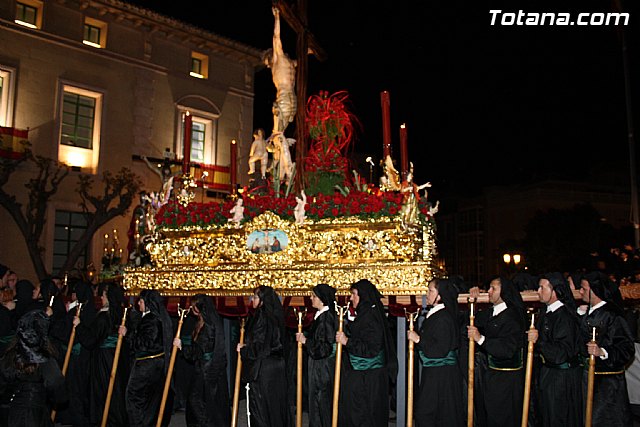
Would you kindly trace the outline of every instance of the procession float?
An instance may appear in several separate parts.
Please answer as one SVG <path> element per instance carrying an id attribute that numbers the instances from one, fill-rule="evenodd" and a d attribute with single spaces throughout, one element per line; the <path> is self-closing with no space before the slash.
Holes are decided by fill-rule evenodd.
<path id="1" fill-rule="evenodd" d="M 413 164 L 403 175 L 395 169 L 389 150 L 385 150 L 385 160 L 379 186 L 368 182 L 350 167 L 347 155 L 352 145 L 356 119 L 348 110 L 348 94 L 344 92 L 330 94 L 323 92 L 308 99 L 306 112 L 309 146 L 302 168 L 292 169 L 294 173 L 280 174 L 286 155 L 272 155 L 266 180 L 255 171 L 249 184 L 225 200 L 205 203 L 194 202 L 188 183 L 171 198 L 160 195 L 154 197 L 136 219 L 134 241 L 134 262 L 124 270 L 124 286 L 131 295 L 143 289 L 156 289 L 168 296 L 185 296 L 203 292 L 218 296 L 249 296 L 257 285 L 268 284 L 284 296 L 308 295 L 311 288 L 319 283 L 326 283 L 347 294 L 351 283 L 365 278 L 376 284 L 383 295 L 418 295 L 426 293 L 429 279 L 445 274 L 438 267 L 434 216 L 439 206 L 429 201 L 425 190 L 430 184 L 417 185 L 413 181 Z M 269 152 L 283 153 L 282 138 L 272 135 L 267 142 Z M 299 169 L 306 187 L 296 193 L 293 176 Z"/>

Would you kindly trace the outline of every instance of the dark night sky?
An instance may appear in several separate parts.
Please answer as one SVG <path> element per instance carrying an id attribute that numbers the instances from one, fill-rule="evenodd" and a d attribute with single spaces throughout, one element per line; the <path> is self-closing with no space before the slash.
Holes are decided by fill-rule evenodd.
<path id="1" fill-rule="evenodd" d="M 596 169 L 616 168 L 628 171 L 628 142 L 621 44 L 614 27 L 568 27 L 491 26 L 489 9 L 501 9 L 507 12 L 610 12 L 611 0 L 449 1 L 397 0 L 385 3 L 355 0 L 308 0 L 309 27 L 329 56 L 323 63 L 309 57 L 309 95 L 322 91 L 348 90 L 354 111 L 363 126 L 353 150 L 378 158 L 382 156 L 381 91 L 390 91 L 393 154 L 399 161 L 399 124 L 407 124 L 410 158 L 416 166 L 416 182 L 432 181 L 432 195 L 442 191 L 474 191 L 483 185 L 524 181 L 547 176 L 586 178 Z M 234 0 L 208 3 L 212 11 L 203 12 L 201 1 L 185 0 L 164 5 L 150 0 L 137 0 L 139 5 L 261 49 L 270 48 L 274 21 L 269 0 Z M 637 32 L 637 2 L 626 1 L 631 20 L 627 30 L 633 107 L 640 110 L 640 52 Z M 270 108 L 275 95 L 269 69 L 257 72 L 254 127 L 271 128 Z M 295 55 L 293 32 L 284 25 L 283 44 L 290 57 Z M 640 126 L 636 112 L 635 125 Z"/>

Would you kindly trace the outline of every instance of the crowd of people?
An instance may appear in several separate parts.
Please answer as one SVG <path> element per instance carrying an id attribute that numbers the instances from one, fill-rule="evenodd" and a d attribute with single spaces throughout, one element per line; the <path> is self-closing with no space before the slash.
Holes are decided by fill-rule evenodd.
<path id="1" fill-rule="evenodd" d="M 168 315 L 165 298 L 154 290 L 144 290 L 135 298 L 127 297 L 119 283 L 91 283 L 86 280 L 52 277 L 35 285 L 0 265 L 3 299 L 0 308 L 0 426 L 48 426 L 56 423 L 75 426 L 155 426 L 159 416 L 166 427 L 177 409 L 184 408 L 188 426 L 231 426 L 233 387 L 227 375 L 227 351 L 233 347 L 242 363 L 242 381 L 248 416 L 252 426 L 294 426 L 296 403 L 290 392 L 296 376 L 295 345 L 301 343 L 305 356 L 304 386 L 309 427 L 330 426 L 334 417 L 340 426 L 388 426 L 394 399 L 398 366 L 396 329 L 376 285 L 365 279 L 352 283 L 344 317 L 339 313 L 335 287 L 320 283 L 310 290 L 313 317 L 301 333 L 287 326 L 287 313 L 279 295 L 271 286 L 257 286 L 252 296 L 244 340 L 229 344 L 213 297 L 202 294 L 191 297 L 189 312 L 177 337 L 177 317 Z M 416 426 L 464 426 L 471 407 L 474 426 L 521 426 L 524 405 L 529 426 L 583 426 L 587 413 L 594 426 L 632 426 L 634 418 L 625 372 L 634 360 L 638 328 L 631 323 L 616 282 L 602 270 L 578 274 L 549 273 L 535 276 L 539 301 L 529 306 L 537 311 L 532 319 L 522 298 L 517 278 L 494 277 L 486 282 L 488 303 L 477 304 L 475 311 L 457 301 L 461 292 L 478 299 L 483 291 L 455 276 L 431 280 L 417 328 L 407 332 L 406 341 L 415 347 L 415 397 L 411 403 Z M 531 376 L 526 373 L 528 345 L 533 349 Z M 589 389 L 589 363 L 593 365 L 593 389 Z M 175 366 L 170 362 L 172 351 L 179 354 Z M 475 350 L 469 367 L 469 346 Z M 473 390 L 473 402 L 467 402 L 468 391 Z M 591 408 L 586 402 L 592 393 Z M 342 356 L 336 369 L 338 353 Z"/>

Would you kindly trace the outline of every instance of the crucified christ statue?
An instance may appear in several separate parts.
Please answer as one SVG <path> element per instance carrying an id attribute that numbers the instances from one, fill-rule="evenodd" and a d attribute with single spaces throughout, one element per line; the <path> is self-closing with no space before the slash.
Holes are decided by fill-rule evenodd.
<path id="1" fill-rule="evenodd" d="M 278 8 L 274 7 L 272 9 L 275 19 L 273 39 L 273 48 L 267 51 L 264 60 L 266 65 L 271 69 L 273 82 L 276 88 L 276 98 L 273 108 L 274 119 L 273 130 L 273 134 L 283 133 L 289 123 L 293 122 L 297 109 L 297 98 L 295 93 L 296 71 L 297 61 L 290 59 L 283 50 L 280 34 L 280 13 Z"/>

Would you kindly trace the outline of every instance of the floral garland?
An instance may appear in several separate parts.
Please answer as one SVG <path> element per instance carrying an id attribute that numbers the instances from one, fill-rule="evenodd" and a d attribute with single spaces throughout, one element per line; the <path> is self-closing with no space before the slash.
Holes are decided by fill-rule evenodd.
<path id="1" fill-rule="evenodd" d="M 305 207 L 306 220 L 311 222 L 334 218 L 355 217 L 362 219 L 376 219 L 386 217 L 394 217 L 399 213 L 404 197 L 398 192 L 383 192 L 371 187 L 368 191 L 352 191 L 346 195 L 338 193 L 331 195 L 319 194 L 309 200 Z M 232 199 L 221 203 L 212 202 L 208 203 L 193 203 L 183 206 L 173 201 L 163 205 L 156 215 L 156 224 L 158 228 L 173 230 L 189 227 L 204 229 L 216 228 L 227 225 L 232 215 L 230 211 L 236 203 Z M 244 213 L 244 218 L 241 223 L 246 222 L 267 211 L 271 211 L 283 219 L 294 221 L 295 196 L 283 197 L 275 197 L 271 195 L 257 195 L 243 197 Z M 419 220 L 424 226 L 433 219 L 429 212 L 430 204 L 423 196 L 419 203 Z"/>

